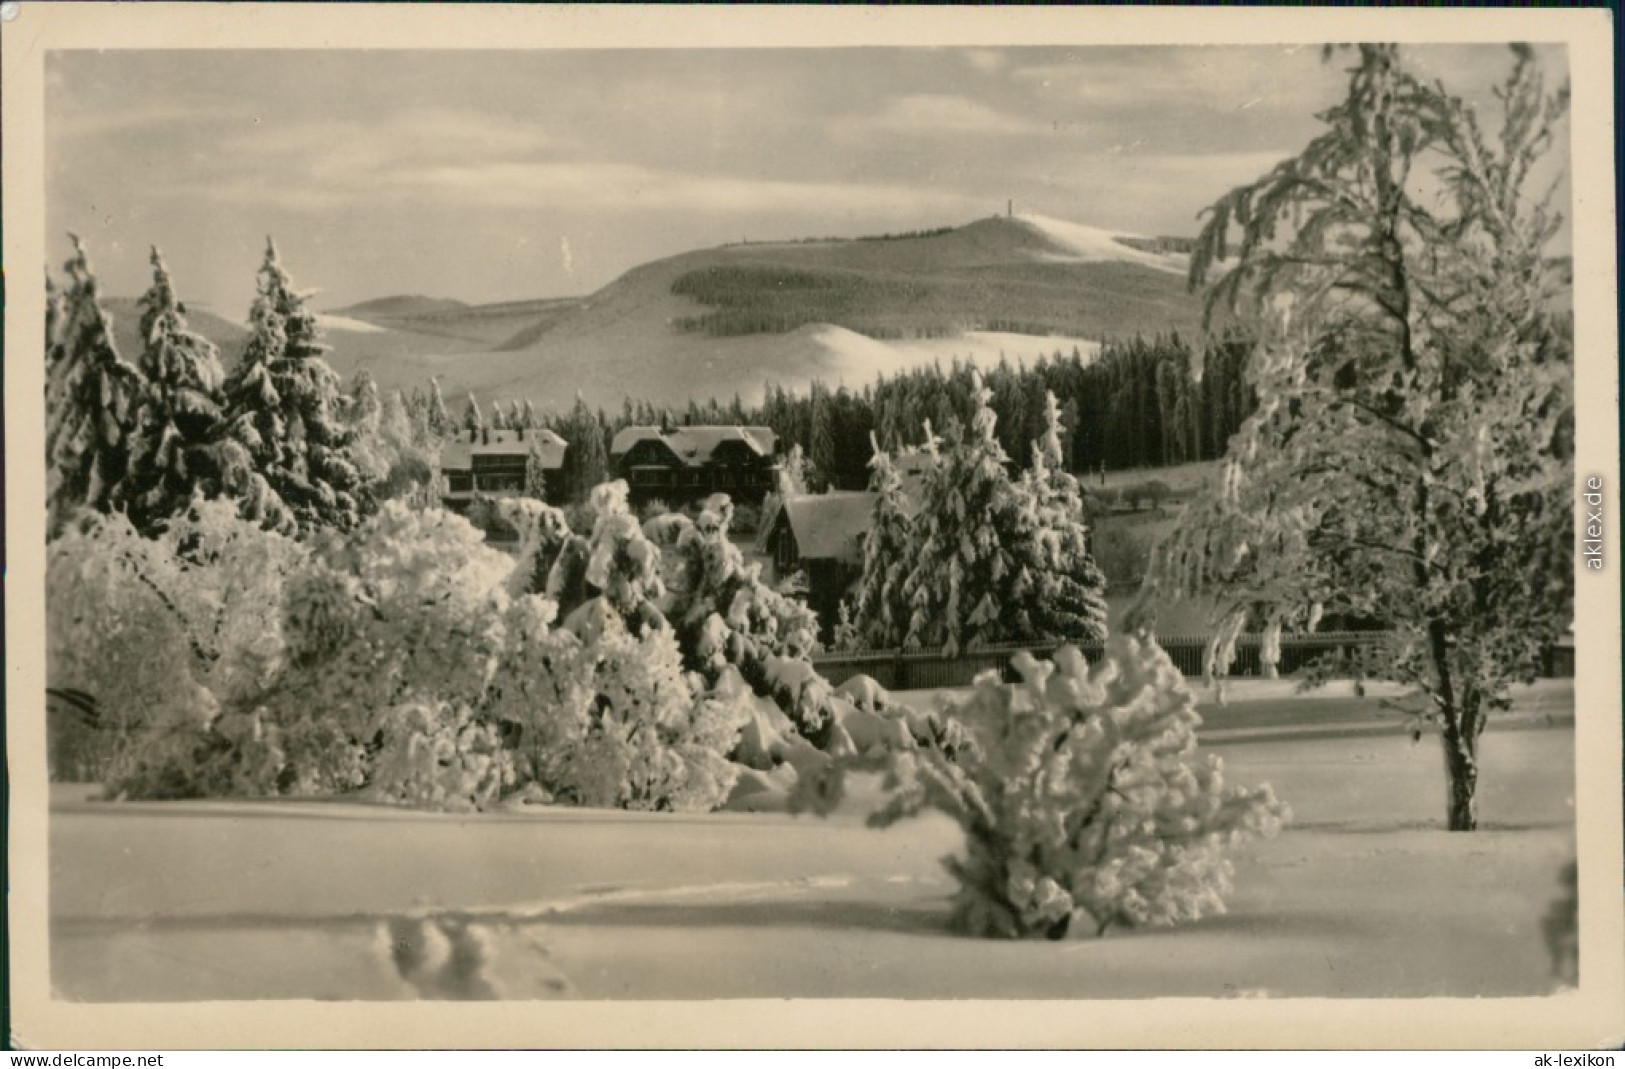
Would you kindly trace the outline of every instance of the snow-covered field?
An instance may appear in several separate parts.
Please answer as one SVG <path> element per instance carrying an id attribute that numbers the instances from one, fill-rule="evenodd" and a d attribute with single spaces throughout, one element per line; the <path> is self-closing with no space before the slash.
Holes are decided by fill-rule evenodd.
<path id="1" fill-rule="evenodd" d="M 1088 359 L 1099 353 L 1100 342 L 1065 336 L 1039 336 L 989 331 L 974 331 L 951 337 L 877 340 L 839 326 L 819 324 L 803 327 L 785 336 L 783 345 L 803 358 L 797 366 L 815 369 L 817 373 L 780 383 L 787 388 L 804 389 L 816 378 L 859 387 L 882 375 L 889 377 L 939 363 L 945 368 L 955 361 L 988 370 L 1006 358 L 1014 365 L 1030 365 L 1057 352 L 1069 355 L 1075 348 Z"/>
<path id="2" fill-rule="evenodd" d="M 385 333 L 385 328 L 376 325 L 362 320 L 328 313 L 319 313 L 316 317 L 318 325 L 325 330 L 334 330 L 372 334 Z"/>
<path id="3" fill-rule="evenodd" d="M 1236 783 L 1272 782 L 1296 815 L 1280 838 L 1240 849 L 1229 913 L 1182 929 L 1114 933 L 1101 940 L 1004 943 L 958 937 L 943 928 L 950 883 L 937 861 L 959 847 L 958 829 L 935 816 L 876 832 L 861 825 L 875 789 L 865 784 L 831 820 L 762 813 L 675 815 L 553 809 L 456 817 L 336 802 L 94 803 L 87 787 L 57 786 L 51 820 L 52 983 L 61 998 L 94 1001 L 229 999 L 953 997 L 1092 998 L 1295 996 L 1542 995 L 1554 989 L 1540 924 L 1574 848 L 1572 696 L 1546 692 L 1541 713 L 1484 738 L 1480 833 L 1453 835 L 1440 830 L 1445 788 L 1435 739 L 1415 746 L 1396 732 L 1313 736 L 1234 733 L 1218 747 Z"/>
<path id="4" fill-rule="evenodd" d="M 1035 214 L 1022 214 L 1015 218 L 1037 230 L 1065 252 L 1053 257 L 1059 262 L 1126 262 L 1182 275 L 1189 270 L 1189 257 L 1182 254 L 1149 252 L 1126 245 L 1117 239 L 1121 237 L 1145 239 L 1143 235 L 1108 230 Z"/>

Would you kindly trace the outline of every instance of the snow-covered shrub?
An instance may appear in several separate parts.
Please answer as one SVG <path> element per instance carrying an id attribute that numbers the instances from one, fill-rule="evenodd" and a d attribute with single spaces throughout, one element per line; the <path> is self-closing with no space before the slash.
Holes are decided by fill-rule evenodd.
<path id="1" fill-rule="evenodd" d="M 49 545 L 47 568 L 47 679 L 52 688 L 80 691 L 94 699 L 97 713 L 91 753 L 76 763 L 99 774 L 112 793 L 139 796 L 211 793 L 204 781 L 224 774 L 229 785 L 238 773 L 208 759 L 221 749 L 222 739 L 210 733 L 222 710 L 254 698 L 269 687 L 284 663 L 284 640 L 278 617 L 286 576 L 304 562 L 306 551 L 299 544 L 239 518 L 231 501 L 196 501 L 154 538 L 143 538 L 123 516 L 86 514 Z"/>
<path id="2" fill-rule="evenodd" d="M 646 537 L 627 503 L 628 487 L 624 481 L 619 480 L 594 487 L 589 496 L 589 506 L 594 516 L 585 580 L 623 618 L 648 614 L 665 592 L 660 572 L 660 551 Z"/>
<path id="3" fill-rule="evenodd" d="M 568 519 L 562 511 L 542 501 L 524 497 L 478 498 L 470 508 L 471 520 L 476 526 L 483 526 L 480 519 L 473 515 L 476 509 L 485 509 L 517 533 L 519 544 L 518 563 L 511 572 L 506 585 L 510 596 L 517 597 L 529 593 L 542 594 L 547 592 L 550 575 L 566 544 L 576 537 L 571 532 Z"/>
<path id="4" fill-rule="evenodd" d="M 725 757 L 736 746 L 751 712 L 748 691 L 734 676 L 725 678 L 708 694 L 698 678 L 685 673 L 671 629 L 651 628 L 635 636 L 604 599 L 593 599 L 572 614 L 570 627 L 551 628 L 552 604 L 534 596 L 516 602 L 509 612 L 506 649 L 495 671 L 487 715 L 514 737 L 519 781 L 537 784 L 548 796 L 588 806 L 679 810 L 712 809 L 726 798 L 737 772 Z"/>
<path id="5" fill-rule="evenodd" d="M 1227 787 L 1218 757 L 1197 758 L 1195 729 L 1200 720 L 1181 673 L 1155 644 L 1119 636 L 1109 641 L 1104 662 L 1091 670 L 1077 650 L 1063 646 L 1049 663 L 1023 653 L 1014 660 L 1023 681 L 1007 686 L 992 671 L 979 678 L 969 699 L 943 711 L 950 728 L 941 745 L 925 739 L 917 750 L 891 754 L 886 760 L 891 799 L 870 821 L 882 826 L 932 807 L 957 819 L 966 832 L 967 855 L 946 862 L 960 886 L 954 905 L 954 923 L 973 935 L 1060 938 L 1075 927 L 1099 934 L 1114 926 L 1171 925 L 1221 911 L 1232 873 L 1224 848 L 1248 836 L 1273 834 L 1288 814 L 1269 789 Z M 824 782 L 805 788 L 796 802 L 830 804 L 840 792 Z"/>
<path id="6" fill-rule="evenodd" d="M 667 539 L 675 565 L 663 609 L 677 631 L 688 665 L 715 679 L 725 666 L 734 666 L 754 686 L 766 683 L 766 664 L 770 657 L 807 658 L 817 649 L 817 617 L 805 604 L 784 595 L 762 580 L 760 564 L 748 563 L 728 535 L 735 510 L 725 494 L 709 497 L 695 523 L 683 522 L 681 517 L 662 517 L 649 525 L 659 537 Z"/>
<path id="7" fill-rule="evenodd" d="M 786 714 L 802 736 L 821 746 L 826 743 L 835 723 L 835 715 L 830 703 L 834 693 L 832 686 L 807 660 L 789 657 L 769 657 L 764 666 L 768 693 Z"/>
<path id="8" fill-rule="evenodd" d="M 351 535 L 320 538 L 310 563 L 288 581 L 283 627 L 287 637 L 288 669 L 265 706 L 281 730 L 292 777 L 301 791 L 340 790 L 358 785 L 315 771 L 331 765 L 333 751 L 370 746 L 376 741 L 390 710 L 415 700 L 475 706 L 482 698 L 502 642 L 502 617 L 508 598 L 503 585 L 514 564 L 511 558 L 484 545 L 479 531 L 460 517 L 439 510 L 417 511 L 391 501 Z"/>
<path id="9" fill-rule="evenodd" d="M 660 606 L 675 632 L 685 666 L 715 685 L 728 673 L 737 673 L 753 693 L 772 698 L 804 734 L 823 741 L 833 718 L 826 707 L 831 689 L 814 671 L 809 657 L 817 648 L 817 616 L 802 602 L 764 582 L 759 564 L 748 562 L 728 534 L 735 511 L 727 495 L 718 494 L 707 499 L 694 522 L 676 513 L 658 517 L 645 525 L 645 536 L 662 548 L 666 593 Z"/>
<path id="10" fill-rule="evenodd" d="M 476 721 L 467 705 L 418 698 L 388 710 L 384 718 L 381 748 L 372 763 L 372 786 L 386 800 L 446 810 L 484 809 L 515 781 L 512 756 L 493 727 Z"/>

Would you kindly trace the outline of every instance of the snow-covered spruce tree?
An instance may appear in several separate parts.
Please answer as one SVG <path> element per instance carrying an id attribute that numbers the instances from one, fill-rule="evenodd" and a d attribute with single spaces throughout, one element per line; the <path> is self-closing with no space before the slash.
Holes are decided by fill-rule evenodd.
<path id="1" fill-rule="evenodd" d="M 437 377 L 431 377 L 426 416 L 429 428 L 440 438 L 451 438 L 457 427 L 449 413 Z"/>
<path id="2" fill-rule="evenodd" d="M 1105 639 L 1107 629 L 1106 580 L 1091 555 L 1082 489 L 1074 476 L 1065 470 L 1060 410 L 1053 393 L 1045 392 L 1045 433 L 1033 446 L 1033 461 L 1018 487 L 1036 512 L 1038 532 L 1026 547 L 1026 570 L 1033 580 L 1029 616 L 1035 629 L 1047 637 L 1076 642 Z"/>
<path id="3" fill-rule="evenodd" d="M 99 303 L 98 282 L 91 269 L 83 243 L 73 235 L 74 254 L 65 265 L 69 287 L 56 304 L 47 304 L 47 323 L 58 331 L 48 352 L 46 392 L 47 534 L 58 534 L 81 508 L 104 511 L 110 506 L 114 488 L 127 471 L 132 423 L 143 384 L 139 371 L 121 358 L 114 344 L 110 321 Z"/>
<path id="4" fill-rule="evenodd" d="M 904 646 L 910 648 L 943 649 L 949 656 L 969 648 L 1036 637 L 1038 632 L 1028 613 L 1035 581 L 1017 551 L 1035 535 L 1038 520 L 1030 503 L 1018 492 L 1006 471 L 1007 457 L 995 434 L 996 419 L 979 373 L 972 371 L 973 421 L 950 441 L 925 476 L 920 505 L 914 517 L 913 566 L 902 590 L 910 612 Z"/>
<path id="5" fill-rule="evenodd" d="M 603 430 L 596 416 L 588 407 L 583 397 L 578 394 L 574 404 L 564 423 L 562 434 L 568 444 L 564 467 L 564 482 L 570 501 L 579 503 L 588 500 L 598 486 L 606 481 L 608 473 L 608 457 Z"/>
<path id="6" fill-rule="evenodd" d="M 98 516 L 51 543 L 47 570 L 47 669 L 49 686 L 91 694 L 99 711 L 97 764 L 110 796 L 176 797 L 273 791 L 281 764 L 276 741 L 233 710 L 248 707 L 270 687 L 284 664 L 280 611 L 286 577 L 302 565 L 303 546 L 239 517 L 233 501 L 201 499 L 175 517 L 154 537 L 142 537 L 123 515 Z"/>
<path id="7" fill-rule="evenodd" d="M 836 450 L 834 426 L 834 409 L 828 389 L 816 379 L 811 385 L 808 457 L 812 472 L 811 482 L 822 490 L 830 487 L 835 469 Z"/>
<path id="8" fill-rule="evenodd" d="M 503 409 L 502 402 L 498 399 L 492 403 L 492 413 L 490 421 L 490 429 L 499 431 L 508 430 L 510 426 L 507 412 Z"/>
<path id="9" fill-rule="evenodd" d="M 137 529 L 149 534 L 188 504 L 196 493 L 206 497 L 219 495 L 227 481 L 221 464 L 244 466 L 242 451 L 221 448 L 223 405 L 221 388 L 224 377 L 215 344 L 187 328 L 183 309 L 159 250 L 152 248 L 153 285 L 140 300 L 143 350 L 138 363 L 144 377 L 131 437 L 128 469 L 113 493 L 116 506 L 127 514 Z M 237 481 L 249 475 L 245 469 L 234 474 Z"/>
<path id="10" fill-rule="evenodd" d="M 1475 828 L 1479 740 L 1491 712 L 1508 707 L 1510 684 L 1534 677 L 1539 652 L 1572 621 L 1572 339 L 1553 298 L 1559 284 L 1546 248 L 1560 221 L 1548 202 L 1525 188 L 1567 108 L 1567 89 L 1548 94 L 1532 50 L 1514 47 L 1512 71 L 1498 91 L 1500 128 L 1490 134 L 1472 106 L 1408 72 L 1394 46 L 1361 46 L 1344 101 L 1321 116 L 1327 128 L 1295 157 L 1215 203 L 1191 264 L 1193 284 L 1224 264 L 1208 296 L 1210 311 L 1233 309 L 1262 339 L 1245 372 L 1261 405 L 1232 441 L 1222 481 L 1192 505 L 1153 563 L 1153 590 L 1223 591 L 1236 614 L 1261 603 L 1292 624 L 1325 610 L 1380 620 L 1393 637 L 1353 667 L 1362 674 L 1411 684 L 1425 694 L 1441 736 L 1448 782 L 1447 822 L 1452 831 Z"/>
<path id="11" fill-rule="evenodd" d="M 348 453 L 352 438 L 339 413 L 339 379 L 321 356 L 326 347 L 320 343 L 317 323 L 279 261 L 274 243 L 268 241 L 265 259 L 258 274 L 258 294 L 250 313 L 251 334 L 240 362 L 226 381 L 228 434 L 247 450 L 254 467 L 292 519 L 287 525 L 303 533 L 325 528 L 349 529 L 359 522 L 370 503 L 370 495 Z M 267 523 L 276 523 L 269 501 L 263 506 Z"/>
<path id="12" fill-rule="evenodd" d="M 870 491 L 876 495 L 870 526 L 863 540 L 863 562 L 861 574 L 843 605 L 850 627 L 846 639 L 858 648 L 886 649 L 900 647 L 907 636 L 911 612 L 903 592 L 906 579 L 917 560 L 912 523 L 901 480 L 892 459 L 872 436 Z"/>
<path id="13" fill-rule="evenodd" d="M 479 432 L 486 429 L 487 425 L 479 404 L 474 394 L 470 390 L 468 394 L 461 423 L 461 427 L 466 436 L 477 436 Z"/>
<path id="14" fill-rule="evenodd" d="M 530 398 L 524 398 L 520 425 L 528 430 L 539 428 L 541 424 L 533 403 Z"/>
<path id="15" fill-rule="evenodd" d="M 1225 849 L 1247 837 L 1272 835 L 1289 813 L 1266 786 L 1254 790 L 1227 786 L 1219 758 L 1196 754 L 1196 703 L 1180 672 L 1154 643 L 1121 636 L 1109 640 L 1103 662 L 1092 669 L 1072 646 L 1058 649 L 1051 663 L 1020 653 L 1014 661 L 1023 681 L 1007 686 L 994 671 L 982 674 L 969 697 L 943 709 L 944 731 L 913 749 L 874 758 L 833 761 L 822 778 L 799 783 L 792 806 L 827 810 L 840 801 L 844 774 L 852 769 L 884 767 L 891 797 L 868 821 L 880 827 L 933 808 L 957 820 L 966 833 L 966 855 L 944 862 L 960 886 L 952 908 L 955 926 L 975 936 L 1060 938 L 1074 931 L 1100 936 L 1112 928 L 1174 925 L 1222 911 L 1233 873 Z"/>

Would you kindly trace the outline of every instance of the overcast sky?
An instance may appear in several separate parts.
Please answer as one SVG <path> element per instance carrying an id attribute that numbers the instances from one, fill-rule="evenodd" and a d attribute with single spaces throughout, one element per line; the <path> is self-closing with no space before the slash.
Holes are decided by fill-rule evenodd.
<path id="1" fill-rule="evenodd" d="M 1005 207 L 1145 234 L 1195 234 L 1200 208 L 1300 148 L 1319 128 L 1312 115 L 1342 97 L 1345 61 L 1323 62 L 1316 47 L 1252 47 L 428 52 L 350 51 L 125 51 L 52 53 L 47 60 L 47 212 L 53 267 L 65 256 L 68 229 L 85 236 L 109 294 L 134 295 L 147 285 L 146 246 L 161 245 L 183 296 L 237 319 L 245 317 L 265 234 L 273 234 L 298 285 L 321 290 L 318 308 L 403 292 L 481 301 L 588 293 L 631 267 L 666 254 L 738 240 L 860 234 L 962 224 Z M 1510 67 L 1503 48 L 1412 49 L 1411 60 L 1457 93 L 1489 102 L 1487 87 Z M 1564 76 L 1561 51 L 1546 56 L 1553 82 Z"/>

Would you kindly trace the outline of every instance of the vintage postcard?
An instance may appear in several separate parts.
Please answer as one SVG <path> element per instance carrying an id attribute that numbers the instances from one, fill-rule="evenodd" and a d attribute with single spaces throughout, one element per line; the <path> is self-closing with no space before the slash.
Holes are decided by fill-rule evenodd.
<path id="1" fill-rule="evenodd" d="M 1625 1037 L 1613 51 L 1608 13 L 1582 10 L 843 8 L 541 5 L 3 4 L 10 978 L 14 1045 L 30 1049 L 639 1047 L 1600 1048 Z"/>

